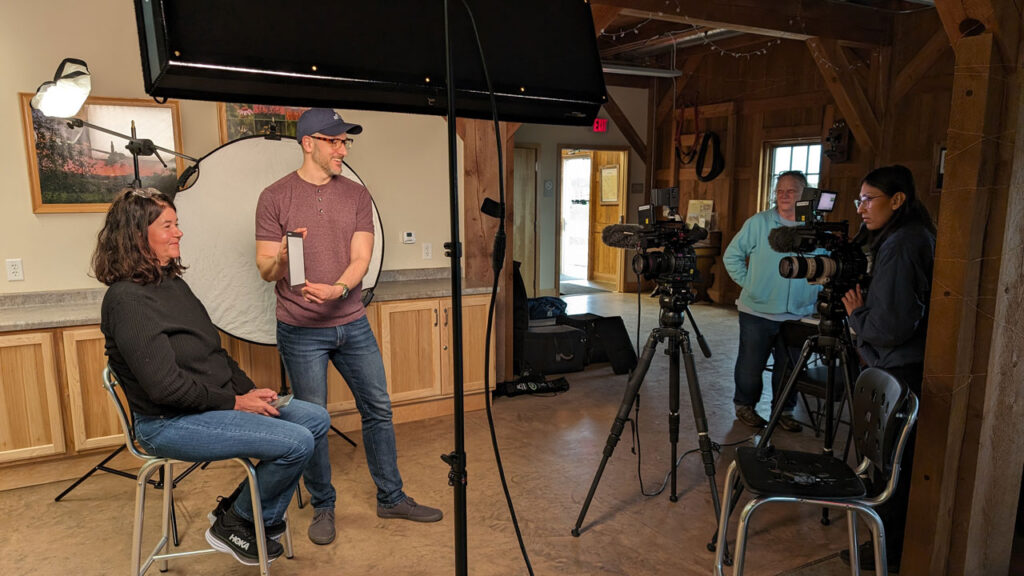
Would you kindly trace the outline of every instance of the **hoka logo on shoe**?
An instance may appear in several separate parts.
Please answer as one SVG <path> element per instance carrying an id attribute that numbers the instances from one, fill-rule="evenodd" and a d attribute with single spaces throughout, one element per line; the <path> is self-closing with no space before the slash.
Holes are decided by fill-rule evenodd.
<path id="1" fill-rule="evenodd" d="M 240 537 L 234 534 L 229 535 L 229 540 L 236 546 L 244 550 L 248 551 L 251 543 L 246 541 Z"/>

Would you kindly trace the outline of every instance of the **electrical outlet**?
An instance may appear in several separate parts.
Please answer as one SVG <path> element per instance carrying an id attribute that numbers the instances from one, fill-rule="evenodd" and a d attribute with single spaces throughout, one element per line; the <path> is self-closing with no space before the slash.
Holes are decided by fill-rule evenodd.
<path id="1" fill-rule="evenodd" d="M 422 246 L 422 259 L 432 259 L 432 244 L 428 242 L 424 242 Z"/>
<path id="2" fill-rule="evenodd" d="M 24 273 L 21 258 L 15 258 L 13 259 L 6 259 L 6 273 L 8 281 L 24 281 Z"/>

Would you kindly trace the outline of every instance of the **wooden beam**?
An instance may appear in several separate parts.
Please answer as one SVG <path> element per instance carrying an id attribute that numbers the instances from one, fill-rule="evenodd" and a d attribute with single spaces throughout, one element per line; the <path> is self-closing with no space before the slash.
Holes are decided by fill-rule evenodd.
<path id="1" fill-rule="evenodd" d="M 900 101 L 934 64 L 944 54 L 951 49 L 948 37 L 941 31 L 932 36 L 919 50 L 913 59 L 905 65 L 892 83 L 890 102 L 894 104 Z"/>
<path id="2" fill-rule="evenodd" d="M 611 94 L 608 94 L 604 107 L 615 124 L 623 134 L 627 141 L 640 158 L 646 159 L 648 155 L 646 145 L 621 109 L 617 104 Z"/>
<path id="3" fill-rule="evenodd" d="M 599 36 L 619 15 L 621 8 L 607 5 L 598 5 L 592 4 L 591 8 L 595 34 Z"/>
<path id="4" fill-rule="evenodd" d="M 879 123 L 864 92 L 859 85 L 842 50 L 834 40 L 813 37 L 806 42 L 813 58 L 841 112 L 845 118 L 860 146 L 870 152 L 879 151 L 880 128 Z"/>
<path id="5" fill-rule="evenodd" d="M 766 36 L 791 39 L 803 41 L 813 37 L 828 37 L 863 46 L 889 45 L 892 41 L 892 15 L 845 3 L 822 2 L 818 0 L 777 0 L 770 2 L 755 0 L 717 0 L 711 3 L 704 0 L 680 0 L 666 4 L 665 0 L 592 0 L 592 6 L 615 6 L 623 9 L 621 15 L 717 28 L 724 28 Z"/>
<path id="6" fill-rule="evenodd" d="M 935 0 L 935 5 L 950 44 L 955 47 L 961 39 L 987 32 L 994 33 L 1003 61 L 1016 60 L 1017 49 L 1021 32 L 1022 9 L 1019 2 L 1011 2 L 1003 0 Z"/>
<path id="7" fill-rule="evenodd" d="M 690 57 L 684 60 L 681 69 L 680 67 L 681 76 L 676 78 L 674 83 L 668 82 L 669 87 L 675 86 L 676 90 L 674 95 L 671 89 L 666 90 L 665 94 L 657 106 L 656 118 L 659 122 L 680 105 L 679 99 L 685 87 L 703 61 L 705 56 L 702 54 Z"/>
<path id="8" fill-rule="evenodd" d="M 945 175 L 938 218 L 938 230 L 925 359 L 925 372 L 902 570 L 909 574 L 933 574 L 998 573 L 990 571 L 964 571 L 962 546 L 973 522 L 985 523 L 988 510 L 969 511 L 977 475 L 977 419 L 984 416 L 976 412 L 978 399 L 986 395 L 989 335 L 984 333 L 989 321 L 980 305 L 986 249 L 999 251 L 999 247 L 986 246 L 990 220 L 1002 221 L 993 214 L 992 204 L 996 195 L 997 165 L 1006 152 L 1000 150 L 1002 104 L 1006 88 L 995 40 L 991 34 L 962 38 L 957 45 Z M 1021 466 L 1008 473 L 1019 483 Z M 1012 524 L 994 528 L 1012 532 Z M 1000 424 L 1020 428 L 1020 421 Z"/>

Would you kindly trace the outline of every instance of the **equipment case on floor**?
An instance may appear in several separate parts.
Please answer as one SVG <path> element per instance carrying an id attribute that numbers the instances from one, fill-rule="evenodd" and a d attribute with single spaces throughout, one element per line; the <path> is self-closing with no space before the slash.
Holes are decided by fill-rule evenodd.
<path id="1" fill-rule="evenodd" d="M 542 374 L 564 373 L 584 370 L 586 356 L 586 335 L 585 331 L 566 325 L 533 326 L 524 334 L 523 367 Z"/>

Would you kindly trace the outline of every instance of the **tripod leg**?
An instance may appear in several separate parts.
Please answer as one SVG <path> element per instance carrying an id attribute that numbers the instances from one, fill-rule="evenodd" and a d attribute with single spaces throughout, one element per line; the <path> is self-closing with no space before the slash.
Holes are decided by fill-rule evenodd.
<path id="1" fill-rule="evenodd" d="M 619 440 L 630 410 L 637 398 L 640 387 L 654 357 L 659 335 L 658 329 L 654 329 L 646 343 L 636 369 L 632 373 L 627 383 L 623 398 L 606 443 L 600 463 L 575 525 L 571 532 L 574 537 L 579 537 L 581 527 L 607 462 Z"/>
<path id="2" fill-rule="evenodd" d="M 124 450 L 126 447 L 123 443 L 100 462 L 57 496 L 54 501 L 59 502 L 65 496 L 90 477 L 94 473 L 99 470 L 108 470 L 105 465 Z M 120 471 L 111 471 L 129 478 L 135 477 Z"/>
<path id="3" fill-rule="evenodd" d="M 770 438 L 781 416 L 782 409 L 786 401 L 794 392 L 795 384 L 799 374 L 799 367 L 802 367 L 809 360 L 813 347 L 812 341 L 817 337 L 809 337 L 804 343 L 799 357 L 794 365 L 794 369 L 787 379 L 781 392 L 781 397 L 774 399 L 774 406 L 770 420 L 757 446 L 759 450 L 765 449 L 769 446 Z"/>
<path id="4" fill-rule="evenodd" d="M 669 427 L 672 467 L 670 471 L 671 485 L 670 502 L 678 502 L 677 485 L 677 451 L 679 432 L 679 426 L 680 380 L 679 376 L 680 360 L 679 348 L 683 341 L 676 336 L 669 336 L 668 341 L 670 361 L 669 382 Z M 689 381 L 689 365 L 687 369 Z"/>
<path id="5" fill-rule="evenodd" d="M 337 428 L 335 426 L 331 425 L 330 429 L 334 432 L 353 447 L 356 447 L 357 445 L 353 440 Z"/>

